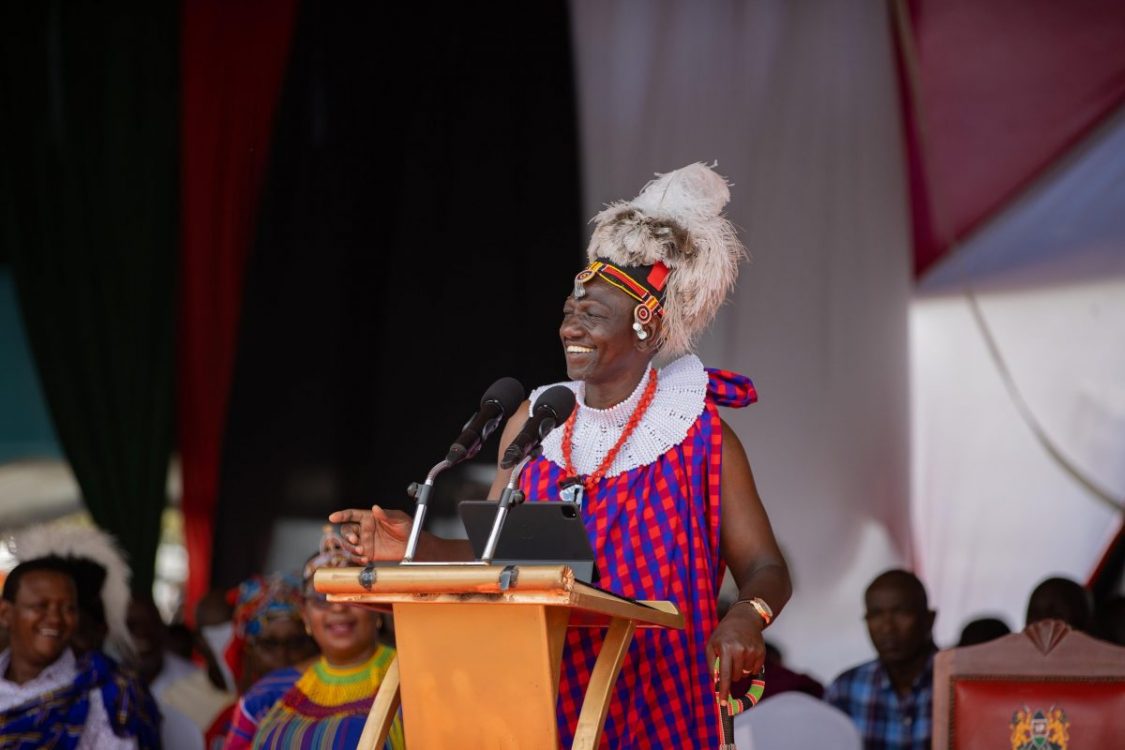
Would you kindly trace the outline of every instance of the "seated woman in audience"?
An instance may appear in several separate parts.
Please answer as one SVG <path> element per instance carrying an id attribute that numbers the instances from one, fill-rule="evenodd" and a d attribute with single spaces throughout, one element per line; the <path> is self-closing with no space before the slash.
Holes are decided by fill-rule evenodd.
<path id="1" fill-rule="evenodd" d="M 308 631 L 321 650 L 320 658 L 305 664 L 274 671 L 256 684 L 240 699 L 226 743 L 227 750 L 246 748 L 353 748 L 357 745 L 377 690 L 394 658 L 394 650 L 379 643 L 380 615 L 370 610 L 329 602 L 312 588 L 312 574 L 320 567 L 342 567 L 351 564 L 338 536 L 328 530 L 318 552 L 305 566 L 303 617 Z M 404 746 L 401 724 L 396 719 L 383 750 L 401 750 Z"/>
<path id="2" fill-rule="evenodd" d="M 305 662 L 318 654 L 318 646 L 305 631 L 302 616 L 304 601 L 301 579 L 294 573 L 275 573 L 268 576 L 255 575 L 243 582 L 231 592 L 235 601 L 231 617 L 232 637 L 222 657 L 235 681 L 239 696 L 261 678 L 273 671 Z M 206 746 L 213 749 L 223 747 L 237 704 L 235 695 L 226 707 L 215 716 L 206 732 Z"/>
<path id="3" fill-rule="evenodd" d="M 151 696 L 139 681 L 120 670 L 114 661 L 95 649 L 76 657 L 70 645 L 79 625 L 78 593 L 72 559 L 51 556 L 29 559 L 14 568 L 5 580 L 0 608 L 0 622 L 10 635 L 10 647 L 0 655 L 0 747 L 27 750 L 50 747 L 59 750 L 159 748 L 158 711 Z"/>

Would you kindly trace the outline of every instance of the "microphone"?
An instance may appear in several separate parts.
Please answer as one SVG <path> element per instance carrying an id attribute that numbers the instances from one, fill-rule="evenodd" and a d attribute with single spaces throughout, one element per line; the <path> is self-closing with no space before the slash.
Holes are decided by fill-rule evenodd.
<path id="1" fill-rule="evenodd" d="M 507 448 L 500 464 L 501 468 L 508 469 L 513 467 L 525 458 L 534 450 L 550 431 L 567 420 L 575 407 L 575 395 L 567 386 L 555 385 L 543 392 L 535 403 L 531 415 L 519 433 Z"/>
<path id="2" fill-rule="evenodd" d="M 465 425 L 460 435 L 450 447 L 445 460 L 451 465 L 470 459 L 478 453 L 484 443 L 506 417 L 514 412 L 525 398 L 525 390 L 520 382 L 510 376 L 498 380 L 491 385 L 482 397 L 479 409 Z"/>

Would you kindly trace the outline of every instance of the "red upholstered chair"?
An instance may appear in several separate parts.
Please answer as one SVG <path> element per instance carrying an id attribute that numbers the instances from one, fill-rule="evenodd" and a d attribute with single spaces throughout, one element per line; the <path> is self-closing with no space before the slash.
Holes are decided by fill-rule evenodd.
<path id="1" fill-rule="evenodd" d="M 1069 628 L 1062 621 L 1048 620 L 1030 625 L 1026 630 L 984 644 L 940 652 L 935 658 L 933 750 L 1125 750 L 1125 648 L 1104 643 Z"/>

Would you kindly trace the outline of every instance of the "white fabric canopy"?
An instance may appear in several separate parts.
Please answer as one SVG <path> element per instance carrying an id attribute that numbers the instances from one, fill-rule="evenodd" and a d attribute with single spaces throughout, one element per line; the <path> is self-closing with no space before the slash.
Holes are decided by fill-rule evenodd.
<path id="1" fill-rule="evenodd" d="M 1023 197 L 961 247 L 921 285 L 922 293 L 912 311 L 913 431 L 913 509 L 920 566 L 940 611 L 937 634 L 948 642 L 966 620 L 985 614 L 1000 614 L 1013 628 L 1022 628 L 1028 595 L 1039 579 L 1059 574 L 1085 583 L 1118 530 L 1125 493 L 1125 211 L 1125 116 L 1119 116 Z"/>

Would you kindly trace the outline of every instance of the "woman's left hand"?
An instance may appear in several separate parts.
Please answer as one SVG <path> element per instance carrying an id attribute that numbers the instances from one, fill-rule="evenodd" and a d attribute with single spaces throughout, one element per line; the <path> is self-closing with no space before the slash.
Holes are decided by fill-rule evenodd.
<path id="1" fill-rule="evenodd" d="M 713 632 L 708 643 L 708 664 L 713 666 L 715 658 L 719 658 L 719 693 L 723 701 L 729 696 L 732 683 L 749 675 L 757 674 L 764 664 L 765 648 L 762 632 L 764 625 L 762 618 L 753 607 L 743 604 L 732 607 Z"/>

